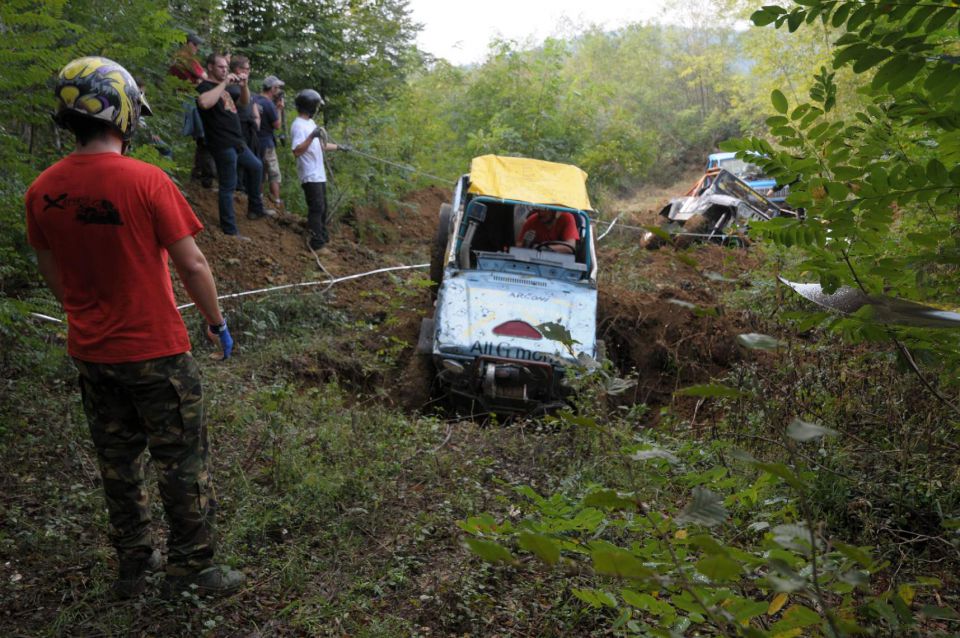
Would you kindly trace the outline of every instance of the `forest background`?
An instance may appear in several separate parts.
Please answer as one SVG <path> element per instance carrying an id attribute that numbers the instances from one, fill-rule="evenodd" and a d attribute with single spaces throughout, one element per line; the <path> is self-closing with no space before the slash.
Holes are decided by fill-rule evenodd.
<path id="1" fill-rule="evenodd" d="M 624 192 L 643 182 L 675 176 L 685 165 L 702 163 L 720 140 L 759 129 L 773 88 L 791 85 L 791 96 L 803 96 L 812 73 L 829 55 L 822 33 L 786 38 L 764 30 L 734 30 L 750 11 L 731 2 L 691 3 L 675 10 L 687 23 L 682 26 L 632 25 L 611 33 L 585 27 L 530 50 L 508 41 L 492 42 L 487 60 L 470 68 L 455 67 L 415 49 L 416 27 L 403 0 L 380 2 L 160 2 L 120 3 L 106 10 L 84 2 L 33 2 L 17 0 L 3 4 L 1 20 L 5 30 L 2 108 L 11 115 L 0 132 L 0 162 L 9 167 L 1 191 L 6 250 L 2 289 L 11 290 L 34 278 L 22 244 L 21 195 L 33 177 L 70 147 L 50 119 L 52 78 L 73 57 L 95 53 L 118 60 L 145 83 L 147 96 L 156 114 L 146 125 L 175 150 L 173 164 L 160 158 L 148 144 L 133 148 L 136 156 L 165 166 L 181 180 L 187 177 L 192 155 L 189 138 L 181 137 L 182 102 L 193 94 L 167 72 L 171 56 L 189 29 L 207 39 L 202 55 L 216 48 L 250 56 L 255 83 L 272 73 L 286 80 L 287 103 L 300 88 L 320 89 L 327 103 L 321 118 L 333 137 L 372 154 L 454 180 L 474 156 L 487 153 L 515 154 L 575 163 L 590 173 L 595 197 Z M 424 182 L 410 182 L 410 173 L 355 158 L 338 161 L 335 182 L 349 205 L 392 198 Z M 284 195 L 292 204 L 302 199 L 293 179 L 286 181 Z M 292 159 L 283 154 L 287 176 L 293 173 Z"/>
<path id="2" fill-rule="evenodd" d="M 916 301 L 954 310 L 960 289 L 960 72 L 958 2 L 804 1 L 765 5 L 741 0 L 681 1 L 668 24 L 634 24 L 610 32 L 585 26 L 532 47 L 494 41 L 483 63 L 459 68 L 420 52 L 413 44 L 417 30 L 404 0 L 141 2 L 111 3 L 11 0 L 1 5 L 0 165 L 0 366 L 8 383 L 3 408 L 10 411 L 34 374 L 43 377 L 63 362 L 44 330 L 25 319 L 25 311 L 51 306 L 25 242 L 22 199 L 29 181 L 71 147 L 50 119 L 55 72 L 75 56 L 98 54 L 115 59 L 144 81 L 154 113 L 148 129 L 173 147 L 172 162 L 147 143 L 134 146 L 133 155 L 166 168 L 178 181 L 188 180 L 193 141 L 181 136 L 182 106 L 193 92 L 166 72 L 187 28 L 206 38 L 205 50 L 222 49 L 250 56 L 255 81 L 271 73 L 286 80 L 288 98 L 301 88 L 318 88 L 328 103 L 321 116 L 333 139 L 422 173 L 348 154 L 336 157 L 333 195 L 343 208 L 397 201 L 407 191 L 433 183 L 423 172 L 453 180 L 480 153 L 516 154 L 578 164 L 590 173 L 592 195 L 600 210 L 646 183 L 671 179 L 719 147 L 752 153 L 770 174 L 792 185 L 791 204 L 806 209 L 806 217 L 759 224 L 751 231 L 767 239 L 767 272 Z M 518 566 L 512 552 L 533 556 L 550 565 L 579 552 L 569 535 L 639 528 L 659 539 L 646 545 L 592 547 L 588 556 L 596 586 L 579 587 L 575 598 L 623 631 L 684 631 L 694 622 L 722 635 L 844 635 L 867 627 L 884 635 L 952 635 L 957 617 L 958 511 L 956 373 L 960 359 L 958 332 L 892 324 L 869 307 L 851 318 L 797 309 L 780 318 L 792 334 L 812 335 L 827 348 L 859 346 L 856 357 L 827 354 L 820 370 L 807 370 L 803 359 L 765 379 L 741 370 L 736 379 L 692 389 L 686 396 L 736 407 L 736 418 L 768 432 L 765 461 L 739 456 L 761 479 L 734 479 L 722 440 L 703 448 L 686 440 L 632 441 L 627 452 L 664 470 L 644 488 L 627 471 L 598 473 L 607 484 L 582 498 L 522 491 L 540 517 L 534 528 L 510 529 L 481 516 L 461 523 L 472 550 L 490 562 Z M 684 474 L 684 487 L 705 488 L 673 519 L 623 514 L 639 510 L 642 489 L 667 493 L 667 465 L 706 454 L 723 467 Z M 775 524 L 762 541 L 745 542 L 740 530 L 689 536 L 678 520 L 712 529 L 728 516 L 715 495 L 738 490 L 721 504 L 747 521 L 749 510 L 763 511 Z M 599 408 L 571 420 L 609 432 L 630 424 Z M 656 583 L 643 565 L 659 559 L 676 580 Z M 806 457 L 802 444 L 827 440 L 839 431 L 852 443 L 820 447 Z M 284 181 L 288 210 L 305 210 L 294 179 Z M 588 531 L 569 523 L 589 510 L 605 513 Z M 637 587 L 611 594 L 607 578 L 627 579 Z M 770 295 L 754 301 L 772 315 L 783 301 Z M 852 399 L 843 381 L 858 378 L 863 395 Z M 285 177 L 295 175 L 292 158 L 281 152 Z M 748 400 L 744 383 L 771 392 Z M 696 553 L 696 578 L 709 577 L 711 586 L 688 580 Z M 670 588 L 672 598 L 644 594 L 658 587 Z M 607 445 L 591 440 L 586 447 L 611 453 Z M 791 422 L 788 431 L 773 422 L 772 414 Z M 784 608 L 787 593 L 804 601 Z"/>

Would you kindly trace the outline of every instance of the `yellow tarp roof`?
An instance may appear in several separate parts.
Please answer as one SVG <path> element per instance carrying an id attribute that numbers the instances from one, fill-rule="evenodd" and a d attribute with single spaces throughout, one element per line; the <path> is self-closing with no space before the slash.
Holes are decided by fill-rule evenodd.
<path id="1" fill-rule="evenodd" d="M 473 159 L 471 163 L 469 192 L 475 194 L 534 203 L 560 206 L 583 210 L 592 210 L 586 187 L 587 173 L 576 166 L 526 158 L 485 155 Z"/>

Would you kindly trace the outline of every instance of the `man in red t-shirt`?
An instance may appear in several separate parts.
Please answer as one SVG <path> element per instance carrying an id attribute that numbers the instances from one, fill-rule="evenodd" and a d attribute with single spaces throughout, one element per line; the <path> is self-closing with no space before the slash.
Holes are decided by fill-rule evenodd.
<path id="1" fill-rule="evenodd" d="M 199 48 L 203 43 L 203 39 L 191 32 L 186 38 L 184 46 L 175 53 L 173 63 L 169 69 L 169 73 L 181 79 L 189 82 L 194 86 L 206 79 L 206 73 L 198 58 Z"/>
<path id="2" fill-rule="evenodd" d="M 580 237 L 572 214 L 551 209 L 534 209 L 524 223 L 518 236 L 516 246 L 541 247 L 552 251 L 571 254 L 575 253 L 576 243 Z"/>
<path id="3" fill-rule="evenodd" d="M 234 345 L 218 305 L 216 287 L 209 267 L 193 236 L 203 228 L 179 191 L 161 169 L 122 155 L 142 115 L 151 114 L 135 82 L 123 67 L 103 57 L 75 59 L 59 73 L 57 122 L 76 136 L 76 150 L 43 172 L 26 192 L 28 240 L 36 252 L 39 271 L 68 316 L 67 348 L 78 369 L 83 405 L 97 453 L 110 519 L 109 536 L 118 553 L 119 574 L 113 590 L 124 599 L 144 591 L 147 572 L 160 568 L 161 556 L 153 547 L 149 502 L 144 483 L 144 451 L 148 448 L 161 477 L 158 483 L 170 528 L 166 585 L 172 592 L 195 584 L 201 594 L 234 591 L 244 582 L 243 573 L 213 565 L 212 489 L 207 466 L 208 448 L 199 371 L 191 354 L 187 330 L 176 307 L 167 262 L 169 255 L 185 288 L 208 323 L 208 338 L 220 344 L 227 359 Z"/>

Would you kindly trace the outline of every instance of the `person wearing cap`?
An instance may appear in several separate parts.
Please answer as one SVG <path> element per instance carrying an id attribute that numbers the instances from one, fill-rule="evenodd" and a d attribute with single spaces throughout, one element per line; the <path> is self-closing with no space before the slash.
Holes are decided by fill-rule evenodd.
<path id="1" fill-rule="evenodd" d="M 132 76 L 122 66 L 106 58 L 94 56 L 74 59 L 59 72 L 55 90 L 58 106 L 54 121 L 75 136 L 75 150 L 44 171 L 32 184 L 25 195 L 27 239 L 35 251 L 40 274 L 67 315 L 67 350 L 78 372 L 83 408 L 96 452 L 109 519 L 108 534 L 118 556 L 118 573 L 112 589 L 119 598 L 132 598 L 145 592 L 148 572 L 160 570 L 163 561 L 151 528 L 151 510 L 145 476 L 147 450 L 159 477 L 158 484 L 169 528 L 165 587 L 171 595 L 183 590 L 206 594 L 231 593 L 244 584 L 243 573 L 215 563 L 214 497 L 209 468 L 209 451 L 200 373 L 192 354 L 189 334 L 176 305 L 167 258 L 208 326 L 207 338 L 220 345 L 224 359 L 230 357 L 234 344 L 219 306 L 215 281 L 208 263 L 193 237 L 203 228 L 179 189 L 160 168 L 123 155 L 139 125 L 139 117 L 152 114 Z"/>
<path id="2" fill-rule="evenodd" d="M 269 183 L 270 197 L 275 204 L 281 204 L 280 195 L 281 174 L 276 151 L 276 142 L 273 131 L 281 130 L 282 126 L 284 107 L 283 88 L 286 84 L 273 74 L 262 80 L 261 93 L 252 98 L 260 110 L 260 124 L 258 132 L 260 155 Z"/>
<path id="3" fill-rule="evenodd" d="M 199 48 L 205 41 L 193 32 L 186 35 L 186 43 L 174 55 L 173 63 L 169 69 L 169 73 L 195 86 L 208 78 L 198 58 Z"/>

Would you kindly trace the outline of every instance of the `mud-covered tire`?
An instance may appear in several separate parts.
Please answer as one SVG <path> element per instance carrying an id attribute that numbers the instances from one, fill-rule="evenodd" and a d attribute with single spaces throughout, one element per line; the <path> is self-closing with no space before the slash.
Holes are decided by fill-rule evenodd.
<path id="1" fill-rule="evenodd" d="M 647 232 L 642 236 L 640 244 L 643 249 L 650 250 L 656 250 L 664 246 L 668 243 L 665 239 L 651 232 Z M 668 220 L 664 220 L 660 223 L 659 228 L 666 233 L 672 235 L 671 231 L 676 226 Z"/>
<path id="2" fill-rule="evenodd" d="M 432 283 L 431 288 L 431 298 L 435 300 L 443 277 L 444 267 L 444 258 L 449 234 L 450 220 L 453 212 L 451 204 L 443 203 L 440 208 L 438 226 L 431 248 L 429 275 Z"/>
<path id="3" fill-rule="evenodd" d="M 602 365 L 607 358 L 608 358 L 606 341 L 602 339 L 596 339 L 596 361 Z"/>
<path id="4" fill-rule="evenodd" d="M 664 239 L 652 233 L 648 232 L 643 235 L 640 243 L 641 247 L 647 250 L 657 250 L 662 247 L 666 243 Z"/>
<path id="5" fill-rule="evenodd" d="M 675 242 L 678 248 L 685 248 L 698 241 L 702 240 L 702 238 L 686 235 L 685 233 L 697 234 L 698 233 L 705 233 L 709 225 L 709 220 L 703 215 L 697 214 L 690 217 L 683 225 L 682 232 L 675 237 Z"/>
<path id="6" fill-rule="evenodd" d="M 436 370 L 431 355 L 412 352 L 404 367 L 398 385 L 399 390 L 398 395 L 401 406 L 410 411 L 424 412 L 431 404 L 433 400 L 436 382 Z"/>

